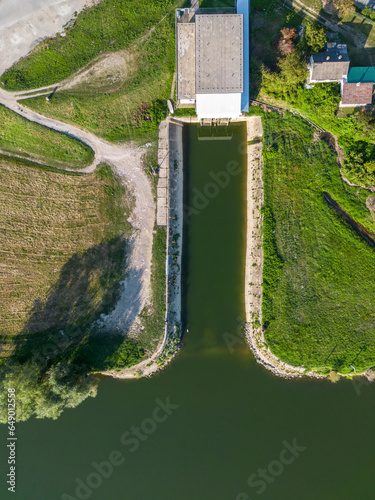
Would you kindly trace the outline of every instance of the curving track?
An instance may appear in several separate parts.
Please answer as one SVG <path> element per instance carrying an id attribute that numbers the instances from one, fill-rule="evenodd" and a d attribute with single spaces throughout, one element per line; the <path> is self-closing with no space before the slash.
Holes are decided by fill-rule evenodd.
<path id="1" fill-rule="evenodd" d="M 0 103 L 10 109 L 29 120 L 75 138 L 88 145 L 92 148 L 95 154 L 94 161 L 91 165 L 81 170 L 81 172 L 88 173 L 93 172 L 99 163 L 104 162 L 110 165 L 120 176 L 124 183 L 134 196 L 135 204 L 130 221 L 134 229 L 134 233 L 130 246 L 131 250 L 128 258 L 126 278 L 123 283 L 123 289 L 120 299 L 112 312 L 105 320 L 105 324 L 109 329 L 126 332 L 133 324 L 149 298 L 150 288 L 153 231 L 155 218 L 155 205 L 150 181 L 143 169 L 141 158 L 144 152 L 144 148 L 139 148 L 132 144 L 112 144 L 79 127 L 46 117 L 34 111 L 23 106 L 17 101 L 18 95 L 0 89 Z"/>

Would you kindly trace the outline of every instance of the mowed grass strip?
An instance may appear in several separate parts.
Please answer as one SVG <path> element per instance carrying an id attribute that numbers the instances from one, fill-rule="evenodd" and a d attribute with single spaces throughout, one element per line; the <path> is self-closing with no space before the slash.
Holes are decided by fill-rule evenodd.
<path id="1" fill-rule="evenodd" d="M 35 88 L 52 84 L 61 81 L 87 64 L 102 52 L 115 51 L 126 48 L 138 38 L 154 26 L 169 12 L 173 11 L 174 7 L 182 3 L 171 0 L 102 0 L 99 4 L 80 13 L 66 32 L 64 38 L 59 35 L 52 39 L 47 40 L 38 45 L 30 55 L 17 63 L 3 74 L 1 78 L 5 88 L 9 90 L 19 90 Z"/>
<path id="2" fill-rule="evenodd" d="M 266 328 L 265 337 L 270 350 L 285 362 L 326 373 L 333 369 L 342 373 L 353 373 L 352 364 L 359 373 L 375 365 L 375 249 L 359 236 L 325 200 L 323 193 L 328 192 L 336 202 L 358 222 L 374 233 L 374 219 L 364 203 L 371 193 L 363 189 L 349 187 L 341 179 L 335 154 L 321 141 L 313 141 L 313 131 L 302 119 L 286 114 L 285 119 L 273 113 L 263 115 L 264 133 L 264 178 L 265 184 L 263 322 Z"/>
<path id="3" fill-rule="evenodd" d="M 44 97 L 25 100 L 23 104 L 45 115 L 76 124 L 110 141 L 143 140 L 157 139 L 157 131 L 159 122 L 165 117 L 167 109 L 166 101 L 170 96 L 175 61 L 174 10 L 154 30 L 150 35 L 129 49 L 129 56 L 134 55 L 133 62 L 130 63 L 133 69 L 123 80 L 122 84 L 117 81 L 114 89 L 109 91 L 114 73 L 109 67 L 107 82 L 104 78 L 99 82 L 89 76 L 86 80 L 86 85 L 82 82 L 68 90 L 56 92 L 48 103 Z M 95 83 L 95 93 L 91 88 Z"/>
<path id="4" fill-rule="evenodd" d="M 0 150 L 4 153 L 20 156 L 37 162 L 60 168 L 69 168 L 74 169 L 83 168 L 91 163 L 94 157 L 94 153 L 90 147 L 73 138 L 57 132 L 35 123 L 27 120 L 0 104 Z"/>
<path id="5" fill-rule="evenodd" d="M 88 175 L 60 172 L 47 168 L 34 168 L 25 165 L 20 161 L 10 161 L 0 158 L 0 251 L 1 255 L 0 318 L 0 334 L 4 342 L 3 356 L 6 344 L 12 346 L 12 339 L 33 337 L 40 332 L 83 330 L 102 313 L 108 312 L 115 300 L 119 282 L 124 276 L 126 252 L 126 239 L 130 234 L 130 227 L 126 221 L 131 208 L 131 199 L 118 178 L 113 174 L 108 166 L 101 165 L 95 173 Z"/>

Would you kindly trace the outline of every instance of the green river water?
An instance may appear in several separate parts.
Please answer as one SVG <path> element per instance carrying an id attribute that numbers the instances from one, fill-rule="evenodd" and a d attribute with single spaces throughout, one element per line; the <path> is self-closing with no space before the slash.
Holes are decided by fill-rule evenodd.
<path id="1" fill-rule="evenodd" d="M 76 409 L 66 411 L 58 421 L 34 420 L 17 425 L 17 493 L 13 494 L 6 491 L 6 427 L 0 426 L 1 460 L 1 499 L 44 500 L 64 499 L 121 500 L 362 500 L 375 499 L 374 451 L 375 386 L 344 381 L 334 384 L 328 382 L 305 380 L 290 381 L 275 377 L 256 362 L 237 330 L 244 316 L 243 294 L 245 246 L 245 156 L 240 152 L 246 140 L 244 126 L 232 126 L 228 132 L 234 136 L 229 140 L 197 140 L 197 127 L 191 126 L 185 128 L 185 204 L 194 209 L 185 228 L 184 261 L 185 294 L 184 299 L 186 333 L 181 351 L 169 367 L 152 378 L 133 381 L 102 380 L 100 384 L 98 396 L 85 402 Z M 100 464 L 111 459 L 114 465 L 98 465 L 102 473 L 97 472 L 94 463 Z M 154 410 L 168 401 L 173 405 L 167 409 Z M 224 187 L 215 188 L 215 172 Z M 231 161 L 237 161 L 243 169 L 236 169 Z M 223 172 L 232 168 L 229 180 Z"/>

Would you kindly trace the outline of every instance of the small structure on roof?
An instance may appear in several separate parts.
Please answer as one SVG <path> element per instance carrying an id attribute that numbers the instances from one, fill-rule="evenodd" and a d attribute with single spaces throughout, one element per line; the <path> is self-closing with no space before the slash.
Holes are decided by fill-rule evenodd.
<path id="1" fill-rule="evenodd" d="M 237 13 L 233 10 L 222 13 L 200 9 L 177 9 L 176 14 L 176 54 L 177 76 L 177 100 L 179 105 L 195 105 L 198 119 L 229 119 L 239 117 L 243 111 L 249 111 L 249 44 L 249 0 L 237 0 Z"/>
<path id="2" fill-rule="evenodd" d="M 347 46 L 344 44 L 333 42 L 329 42 L 324 52 L 320 52 L 311 56 L 309 67 L 310 72 L 309 79 L 309 83 L 337 82 L 341 82 L 348 74 L 350 62 L 347 50 Z"/>

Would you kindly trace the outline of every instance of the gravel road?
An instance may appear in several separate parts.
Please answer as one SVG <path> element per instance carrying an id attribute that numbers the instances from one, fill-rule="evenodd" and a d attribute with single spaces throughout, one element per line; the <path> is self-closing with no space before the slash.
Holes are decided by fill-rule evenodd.
<path id="1" fill-rule="evenodd" d="M 97 0 L 0 0 L 0 75 L 17 61 L 28 54 L 36 45 L 46 37 L 50 37 L 61 31 L 63 26 L 73 17 L 75 11 L 79 12 L 87 5 L 92 5 L 98 2 Z"/>

